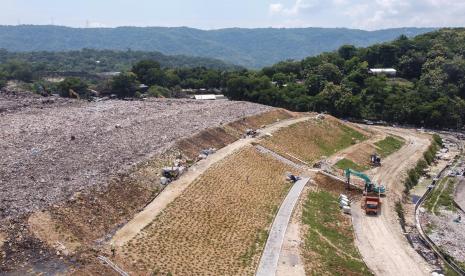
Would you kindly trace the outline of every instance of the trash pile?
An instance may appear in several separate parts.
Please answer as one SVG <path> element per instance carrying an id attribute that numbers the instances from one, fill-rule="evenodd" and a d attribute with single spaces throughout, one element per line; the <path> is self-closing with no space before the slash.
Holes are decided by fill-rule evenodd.
<path id="1" fill-rule="evenodd" d="M 0 109 L 4 110 L 0 115 L 0 147 L 2 151 L 0 158 L 0 218 L 14 216 L 43 208 L 69 198 L 76 192 L 88 190 L 93 187 L 104 188 L 112 177 L 123 175 L 136 165 L 164 152 L 175 145 L 177 139 L 187 138 L 203 130 L 271 110 L 271 107 L 245 102 L 223 101 L 200 102 L 191 100 L 153 99 L 142 101 L 131 101 L 109 100 L 97 102 L 92 102 L 21 95 L 6 95 L 3 91 L 0 95 Z M 209 149 L 201 156 L 206 157 L 213 152 Z M 55 101 L 43 105 L 42 101 Z"/>
<path id="2" fill-rule="evenodd" d="M 199 160 L 204 159 L 205 159 L 210 155 L 215 153 L 216 151 L 216 149 L 214 148 L 207 148 L 209 149 L 205 149 L 200 152 L 199 157 L 198 155 Z"/>

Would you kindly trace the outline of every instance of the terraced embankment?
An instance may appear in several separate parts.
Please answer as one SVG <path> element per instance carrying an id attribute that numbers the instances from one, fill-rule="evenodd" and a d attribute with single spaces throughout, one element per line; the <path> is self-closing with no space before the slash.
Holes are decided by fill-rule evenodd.
<path id="1" fill-rule="evenodd" d="M 24 269 L 36 269 L 40 272 L 53 272 L 58 262 L 52 261 L 50 268 L 46 264 L 48 259 L 54 260 L 66 255 L 58 264 L 59 268 L 73 267 L 75 263 L 66 264 L 68 259 L 86 260 L 93 259 L 92 252 L 98 251 L 106 237 L 141 209 L 160 192 L 159 177 L 160 168 L 169 164 L 180 155 L 189 157 L 189 150 L 182 143 L 188 142 L 191 148 L 220 147 L 240 138 L 242 129 L 229 126 L 230 122 L 240 119 L 236 124 L 242 127 L 257 127 L 295 116 L 286 111 L 249 103 L 224 101 L 202 102 L 187 100 L 154 100 L 143 102 L 108 101 L 95 103 L 68 101 L 57 104 L 46 102 L 36 102 L 32 105 L 18 105 L 14 108 L 4 110 L 0 115 L 0 144 L 5 151 L 0 158 L 1 167 L 0 172 L 0 202 L 2 249 L 0 256 L 0 271 L 7 271 L 24 265 Z M 29 211 L 44 210 L 35 214 L 29 220 Z M 49 252 L 61 252 L 58 257 Z M 196 133 L 196 139 L 188 137 Z"/>

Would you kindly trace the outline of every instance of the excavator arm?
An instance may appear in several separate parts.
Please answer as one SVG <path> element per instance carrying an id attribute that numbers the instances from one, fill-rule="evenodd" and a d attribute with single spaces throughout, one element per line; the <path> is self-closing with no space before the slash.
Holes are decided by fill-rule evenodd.
<path id="1" fill-rule="evenodd" d="M 345 172 L 345 174 L 349 183 L 350 183 L 350 176 L 353 175 L 354 175 L 364 180 L 365 182 L 365 190 L 373 190 L 378 193 L 384 194 L 385 192 L 385 187 L 381 185 L 382 186 L 379 186 L 373 183 L 369 177 L 365 174 L 361 172 L 351 169 L 346 169 Z"/>

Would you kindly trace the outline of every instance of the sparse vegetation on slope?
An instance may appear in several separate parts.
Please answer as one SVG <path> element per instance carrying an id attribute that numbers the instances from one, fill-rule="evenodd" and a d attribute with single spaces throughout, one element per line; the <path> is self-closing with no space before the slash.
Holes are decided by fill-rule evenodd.
<path id="1" fill-rule="evenodd" d="M 286 157 L 296 157 L 307 162 L 311 163 L 316 161 L 323 156 L 329 156 L 342 149 L 366 139 L 363 134 L 333 118 L 328 117 L 324 120 L 312 120 L 296 124 L 281 130 L 273 134 L 273 136 L 265 139 L 260 142 L 265 146 L 277 152 Z"/>
<path id="2" fill-rule="evenodd" d="M 362 171 L 370 169 L 369 168 L 368 166 L 360 165 L 349 159 L 344 158 L 340 160 L 334 165 L 340 169 L 344 170 L 350 168 L 348 169 L 353 169 L 358 171 Z"/>
<path id="3" fill-rule="evenodd" d="M 127 266 L 133 268 L 134 273 L 149 273 L 155 271 L 177 275 L 198 274 L 244 275 L 253 273 L 257 264 L 267 236 L 267 232 L 277 209 L 291 186 L 285 180 L 285 172 L 294 170 L 284 165 L 270 156 L 261 154 L 252 147 L 248 147 L 218 163 L 195 181 L 148 226 L 124 247 L 120 261 L 129 260 Z"/>
<path id="4" fill-rule="evenodd" d="M 342 183 L 335 183 L 327 178 L 320 175 L 316 178 L 317 188 L 309 192 L 304 207 L 302 220 L 305 226 L 305 243 L 302 249 L 304 259 L 306 264 L 305 268 L 308 275 L 371 275 L 354 244 L 354 235 L 350 218 L 342 214 L 339 207 L 337 199 L 338 193 L 344 191 L 344 187 Z M 326 189 L 329 185 L 332 188 Z"/>
<path id="5" fill-rule="evenodd" d="M 405 141 L 400 138 L 395 138 L 391 136 L 389 136 L 384 139 L 380 141 L 375 143 L 375 144 L 378 148 L 378 152 L 382 157 L 386 157 L 391 154 L 399 150 L 405 143 Z"/>

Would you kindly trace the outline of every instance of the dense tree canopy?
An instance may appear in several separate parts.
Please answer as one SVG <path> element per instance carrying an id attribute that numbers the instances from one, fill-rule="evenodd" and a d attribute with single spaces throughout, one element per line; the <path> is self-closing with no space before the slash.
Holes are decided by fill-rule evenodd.
<path id="1" fill-rule="evenodd" d="M 338 116 L 379 120 L 409 124 L 415 124 L 433 127 L 462 127 L 465 119 L 465 52 L 463 46 L 465 42 L 465 29 L 443 29 L 438 31 L 422 35 L 412 39 L 402 36 L 392 42 L 376 45 L 366 48 L 359 48 L 349 45 L 342 46 L 338 51 L 307 58 L 299 62 L 292 61 L 282 62 L 254 73 L 244 72 L 227 83 L 228 96 L 233 99 L 253 101 L 298 110 L 326 111 Z M 396 69 L 398 73 L 396 77 L 374 76 L 368 73 L 368 68 L 392 68 Z M 262 76 L 272 76 L 276 83 L 275 87 L 261 87 L 255 85 Z"/>

